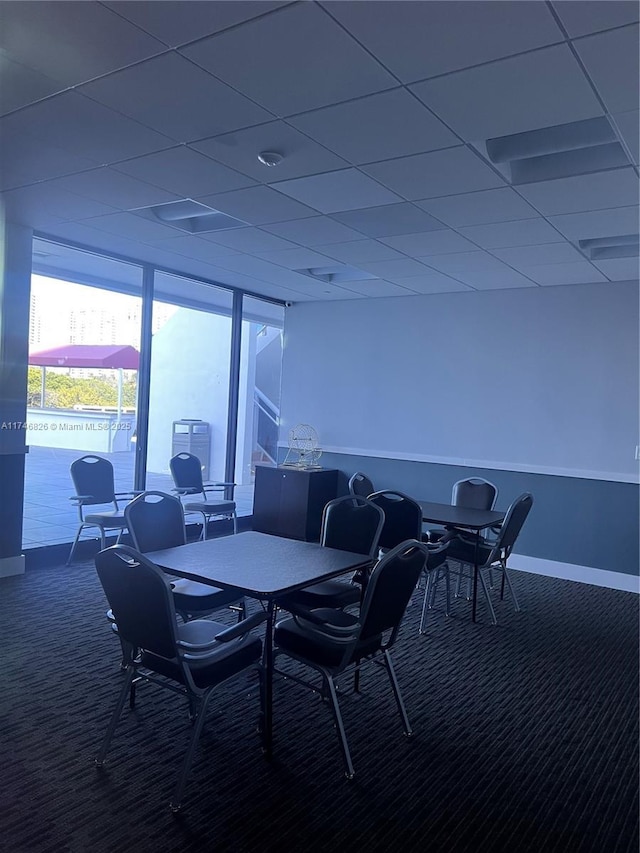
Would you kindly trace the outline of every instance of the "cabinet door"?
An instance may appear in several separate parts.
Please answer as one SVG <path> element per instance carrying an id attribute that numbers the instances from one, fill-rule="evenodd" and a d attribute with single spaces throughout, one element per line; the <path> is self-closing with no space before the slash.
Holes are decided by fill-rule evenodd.
<path id="1" fill-rule="evenodd" d="M 278 526 L 279 535 L 297 539 L 305 539 L 307 535 L 307 518 L 310 482 L 310 476 L 307 471 L 280 471 L 281 477 L 280 502 L 280 512 Z"/>
<path id="2" fill-rule="evenodd" d="M 253 529 L 263 533 L 279 534 L 280 516 L 280 495 L 282 487 L 282 477 L 279 469 L 262 466 L 257 466 L 255 477 L 253 518 Z"/>

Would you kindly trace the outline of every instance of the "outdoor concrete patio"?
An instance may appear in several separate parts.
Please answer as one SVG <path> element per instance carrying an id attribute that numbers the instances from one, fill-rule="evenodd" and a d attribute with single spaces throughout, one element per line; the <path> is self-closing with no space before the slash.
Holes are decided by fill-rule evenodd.
<path id="1" fill-rule="evenodd" d="M 78 527 L 78 511 L 69 499 L 75 494 L 70 475 L 70 466 L 73 461 L 83 455 L 84 451 L 32 446 L 26 458 L 23 536 L 23 549 L 28 549 L 73 541 Z M 134 452 L 99 453 L 110 460 L 114 468 L 116 491 L 125 492 L 133 487 Z M 253 484 L 236 487 L 235 494 L 238 516 L 251 515 L 253 510 Z M 170 475 L 147 473 L 147 488 L 171 493 L 173 483 Z M 87 530 L 87 539 L 92 530 Z"/>

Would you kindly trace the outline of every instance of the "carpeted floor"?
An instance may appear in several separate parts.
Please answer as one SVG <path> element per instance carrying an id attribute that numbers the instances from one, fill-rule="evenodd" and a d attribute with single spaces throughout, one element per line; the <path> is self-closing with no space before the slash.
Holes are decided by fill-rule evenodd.
<path id="1" fill-rule="evenodd" d="M 140 690 L 137 710 L 124 713 L 104 773 L 91 763 L 120 686 L 119 647 L 105 620 L 105 600 L 91 564 L 31 571 L 22 577 L 0 579 L 0 637 L 2 652 L 0 844 L 11 853 L 114 853 L 203 850 L 246 853 L 316 851 L 474 851 L 596 851 L 618 853 L 638 850 L 638 597 L 631 594 L 519 573 L 514 576 L 525 612 L 515 615 L 506 601 L 498 605 L 499 626 L 470 622 L 468 602 L 456 602 L 454 619 L 434 611 L 427 636 L 418 636 L 419 599 L 412 601 L 394 657 L 416 737 L 405 740 L 383 672 L 374 667 L 363 672 L 361 696 L 345 692 L 341 703 L 357 775 L 351 784 L 342 778 L 342 764 L 329 711 L 318 698 L 288 680 L 275 685 L 275 759 L 266 763 L 256 734 L 257 694 L 254 675 L 223 688 L 207 723 L 179 818 L 172 817 L 167 804 L 188 735 L 187 713 L 180 698 L 149 687 Z"/>

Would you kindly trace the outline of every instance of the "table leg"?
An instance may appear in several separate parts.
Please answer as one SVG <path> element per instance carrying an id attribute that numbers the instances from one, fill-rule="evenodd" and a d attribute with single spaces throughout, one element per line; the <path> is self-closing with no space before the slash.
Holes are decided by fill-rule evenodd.
<path id="1" fill-rule="evenodd" d="M 265 756 L 270 759 L 272 752 L 272 731 L 273 719 L 272 715 L 273 699 L 273 629 L 275 604 L 271 599 L 267 606 L 267 615 L 264 645 L 264 677 L 265 681 L 264 694 L 263 748 Z"/>
<path id="2" fill-rule="evenodd" d="M 473 579 L 472 602 L 472 622 L 476 623 L 477 600 L 478 568 L 479 547 L 480 533 L 479 529 L 476 533 L 474 555 L 474 568 Z"/>

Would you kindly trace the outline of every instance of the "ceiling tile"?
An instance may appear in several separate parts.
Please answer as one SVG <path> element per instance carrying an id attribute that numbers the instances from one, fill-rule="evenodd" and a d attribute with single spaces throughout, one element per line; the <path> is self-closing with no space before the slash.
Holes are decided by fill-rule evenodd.
<path id="1" fill-rule="evenodd" d="M 640 161 L 640 111 L 635 110 L 626 112 L 614 114 L 612 117 L 631 155 L 632 160 L 637 166 Z"/>
<path id="2" fill-rule="evenodd" d="M 540 216 L 539 218 L 465 227 L 460 229 L 461 233 L 477 244 L 487 249 L 517 246 L 534 245 L 544 243 L 562 242 L 562 236 Z"/>
<path id="3" fill-rule="evenodd" d="M 265 226 L 264 230 L 300 244 L 315 247 L 325 243 L 334 243 L 350 241 L 361 239 L 361 234 L 339 223 L 328 217 L 317 216 L 312 218 L 281 223 Z"/>
<path id="4" fill-rule="evenodd" d="M 595 261 L 594 264 L 609 280 L 614 281 L 636 280 L 639 276 L 640 271 L 638 258 L 620 258 L 618 259 L 611 259 L 599 261 Z"/>
<path id="5" fill-rule="evenodd" d="M 411 86 L 412 91 L 444 121 L 467 141 L 476 141 L 589 118 L 602 115 L 602 110 L 589 84 L 567 45 L 559 45 L 460 72 Z"/>
<path id="6" fill-rule="evenodd" d="M 66 0 L 54 3 L 37 0 L 33 2 L 2 3 L 2 33 L 0 45 L 9 57 L 68 86 L 77 84 L 149 57 L 165 50 L 165 46 L 100 3 L 90 2 L 77 3 Z"/>
<path id="7" fill-rule="evenodd" d="M 351 210 L 335 214 L 333 218 L 371 237 L 389 236 L 440 229 L 444 227 L 441 223 L 411 204 L 404 203 L 371 208 L 367 210 Z"/>
<path id="8" fill-rule="evenodd" d="M 576 0 L 554 0 L 553 5 L 568 33 L 572 38 L 638 21 L 640 5 L 634 0 L 589 0 L 589 2 L 576 2 Z"/>
<path id="9" fill-rule="evenodd" d="M 254 253 L 266 251 L 274 251 L 298 248 L 295 244 L 257 228 L 240 228 L 206 235 L 202 235 L 202 239 L 206 239 L 237 250 L 241 252 Z"/>
<path id="10" fill-rule="evenodd" d="M 525 185 L 520 187 L 520 191 L 535 208 L 545 216 L 557 214 L 570 213 L 631 205 L 638 202 L 638 177 L 631 167 L 621 169 Z"/>
<path id="11" fill-rule="evenodd" d="M 481 272 L 501 274 L 506 275 L 510 270 L 505 264 L 489 253 L 478 250 L 473 252 L 455 253 L 431 257 L 423 261 L 426 265 L 444 273 L 458 278 L 461 272 Z"/>
<path id="12" fill-rule="evenodd" d="M 468 2 L 377 2 L 374 7 L 367 3 L 342 1 L 323 4 L 346 28 L 405 83 L 510 55 L 561 40 L 562 34 L 545 5 L 534 2 L 505 3 L 486 0 L 482 3 Z"/>
<path id="13" fill-rule="evenodd" d="M 456 274 L 456 278 L 473 288 L 479 290 L 506 289 L 528 287 L 537 287 L 536 283 L 515 271 L 508 269 L 506 271 L 496 272 L 472 271 L 461 272 Z"/>
<path id="14" fill-rule="evenodd" d="M 119 172 L 110 167 L 103 167 L 60 178 L 50 182 L 63 189 L 86 197 L 95 199 L 119 209 L 128 210 L 165 203 L 177 200 L 179 196 L 162 189 Z"/>
<path id="15" fill-rule="evenodd" d="M 259 225 L 313 216 L 316 211 L 271 188 L 263 186 L 258 186 L 226 193 L 197 197 L 200 202 L 237 218 L 252 225 Z"/>
<path id="16" fill-rule="evenodd" d="M 360 268 L 381 278 L 395 279 L 399 277 L 404 277 L 425 274 L 426 270 L 424 266 L 419 262 L 409 258 L 403 258 L 394 260 L 373 262 L 360 262 Z"/>
<path id="17" fill-rule="evenodd" d="M 0 89 L 0 116 L 52 94 L 62 88 L 62 84 L 56 82 L 37 71 L 15 62 L 11 61 L 6 53 L 0 51 L 0 78 L 2 82 Z"/>
<path id="18" fill-rule="evenodd" d="M 53 146 L 85 158 L 91 158 L 96 166 L 166 148 L 173 143 L 168 138 L 72 91 L 68 91 L 27 107 L 0 120 L 4 146 L 6 140 L 16 138 L 24 142 L 44 136 L 47 147 Z"/>
<path id="19" fill-rule="evenodd" d="M 586 239 L 633 234 L 638 233 L 638 210 L 637 205 L 619 208 L 588 212 L 553 216 L 548 220 L 565 236 L 571 240 Z"/>
<path id="20" fill-rule="evenodd" d="M 629 26 L 577 40 L 574 45 L 609 112 L 622 112 L 637 109 L 639 100 L 639 29 L 637 25 Z"/>
<path id="21" fill-rule="evenodd" d="M 291 270 L 305 269 L 322 266 L 327 266 L 330 259 L 326 256 L 305 248 L 296 248 L 287 250 L 260 252 L 255 253 L 258 257 Z"/>
<path id="22" fill-rule="evenodd" d="M 271 0 L 234 0 L 234 2 L 201 2 L 201 0 L 163 0 L 163 2 L 148 2 L 148 0 L 115 0 L 103 4 L 165 43 L 173 47 L 217 32 L 268 12 L 283 5 L 283 2 L 271 2 Z"/>
<path id="23" fill-rule="evenodd" d="M 497 249 L 492 249 L 492 254 L 506 263 L 522 271 L 529 267 L 540 264 L 559 264 L 585 260 L 578 250 L 568 242 L 560 242 L 548 244 Z"/>
<path id="24" fill-rule="evenodd" d="M 0 189 L 13 188 L 83 170 L 94 168 L 99 164 L 94 160 L 76 155 L 50 144 L 46 138 L 27 137 L 19 132 L 8 131 L 7 123 L 12 116 L 0 119 L 0 137 L 2 141 L 2 166 L 0 170 Z"/>
<path id="25" fill-rule="evenodd" d="M 490 188 L 504 185 L 504 181 L 498 176 L 477 156 L 463 145 L 459 147 L 397 159 L 362 167 L 363 171 L 409 200 L 427 198 Z"/>
<path id="26" fill-rule="evenodd" d="M 270 114 L 240 94 L 176 53 L 167 53 L 80 87 L 79 92 L 156 130 L 179 142 L 186 142 L 270 120 Z"/>
<path id="27" fill-rule="evenodd" d="M 190 147 L 202 152 L 213 159 L 250 176 L 260 182 L 269 182 L 305 176 L 338 169 L 348 165 L 346 161 L 321 146 L 282 121 L 275 121 L 192 143 Z M 275 152 L 283 155 L 283 160 L 275 167 L 267 167 L 259 162 L 257 158 L 261 152 Z"/>
<path id="28" fill-rule="evenodd" d="M 185 55 L 236 89 L 279 116 L 285 116 L 376 92 L 398 85 L 393 77 L 318 6 L 307 3 L 292 5 L 182 49 Z"/>
<path id="29" fill-rule="evenodd" d="M 474 250 L 478 247 L 452 230 L 446 229 L 425 233 L 419 233 L 383 238 L 383 242 L 404 253 L 413 257 L 421 257 L 442 254 L 455 253 Z"/>
<path id="30" fill-rule="evenodd" d="M 164 224 L 150 221 L 133 213 L 117 213 L 92 218 L 84 222 L 87 226 L 132 240 L 144 242 L 169 238 L 176 235 L 176 229 Z"/>
<path id="31" fill-rule="evenodd" d="M 279 191 L 291 196 L 323 213 L 328 213 L 388 204 L 398 201 L 398 196 L 356 169 L 346 169 L 338 171 L 275 183 L 272 186 Z"/>
<path id="32" fill-rule="evenodd" d="M 210 263 L 217 263 L 223 258 L 237 254 L 236 250 L 202 239 L 195 235 L 183 235 L 160 240 L 149 240 L 148 243 L 171 252 Z"/>
<path id="33" fill-rule="evenodd" d="M 14 190 L 3 194 L 4 214 L 12 221 L 28 224 L 35 224 L 40 215 L 51 216 L 64 220 L 78 220 L 115 212 L 114 208 L 95 200 L 71 193 L 50 183 L 32 186 Z"/>
<path id="34" fill-rule="evenodd" d="M 349 289 L 351 292 L 374 298 L 379 298 L 405 296 L 414 296 L 415 292 L 391 282 L 377 279 L 372 279 L 364 281 L 345 282 L 344 287 Z"/>
<path id="35" fill-rule="evenodd" d="M 290 118 L 288 122 L 355 165 L 458 145 L 460 140 L 450 131 L 411 94 L 404 88 L 381 93 Z"/>
<path id="36" fill-rule="evenodd" d="M 415 202 L 417 206 L 422 208 L 448 225 L 454 227 L 468 225 L 483 224 L 535 217 L 536 211 L 511 188 L 504 187 L 471 193 L 467 193 Z"/>
<path id="37" fill-rule="evenodd" d="M 589 283 L 606 281 L 605 277 L 587 261 L 583 260 L 570 263 L 546 264 L 533 266 L 523 270 L 527 276 L 540 285 L 555 285 Z"/>
<path id="38" fill-rule="evenodd" d="M 403 257 L 401 253 L 388 246 L 374 240 L 358 240 L 342 243 L 324 244 L 317 246 L 317 250 L 334 259 L 350 264 L 357 265 L 361 262 L 371 262 L 398 259 Z"/>
<path id="39" fill-rule="evenodd" d="M 449 277 L 435 271 L 429 271 L 421 276 L 401 277 L 395 278 L 393 282 L 416 293 L 424 294 L 457 292 L 470 290 L 469 286 Z"/>
<path id="40" fill-rule="evenodd" d="M 213 161 L 203 155 L 184 147 L 178 147 L 117 164 L 117 170 L 161 187 L 182 197 L 191 197 L 242 188 L 253 184 L 252 179 Z"/>

